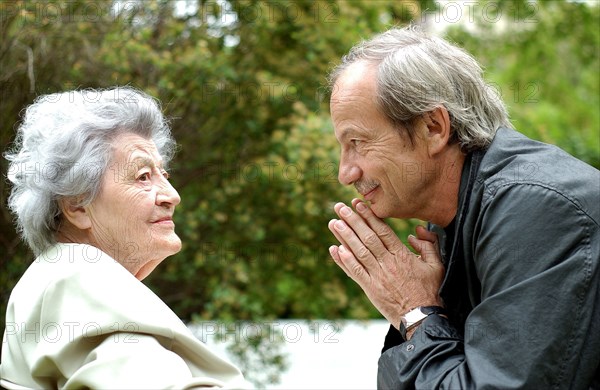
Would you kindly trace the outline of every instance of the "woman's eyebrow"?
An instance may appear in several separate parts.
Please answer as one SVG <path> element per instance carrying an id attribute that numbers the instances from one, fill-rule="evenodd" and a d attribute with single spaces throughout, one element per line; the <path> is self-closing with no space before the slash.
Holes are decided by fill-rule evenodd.
<path id="1" fill-rule="evenodd" d="M 138 168 L 144 166 L 148 166 L 152 168 L 157 167 L 157 168 L 162 169 L 162 161 L 158 161 L 158 163 L 157 163 L 152 159 L 146 156 L 137 156 L 139 157 L 135 157 L 128 163 L 133 164 L 135 164 Z"/>

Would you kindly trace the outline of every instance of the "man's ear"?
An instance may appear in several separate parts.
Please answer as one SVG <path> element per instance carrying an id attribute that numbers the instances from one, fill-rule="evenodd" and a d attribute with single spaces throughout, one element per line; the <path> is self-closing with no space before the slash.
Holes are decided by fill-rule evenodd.
<path id="1" fill-rule="evenodd" d="M 70 198 L 63 198 L 59 200 L 59 206 L 65 218 L 73 225 L 81 230 L 85 230 L 91 228 L 91 222 L 90 217 L 88 211 L 85 207 L 79 205 L 80 203 L 78 198 L 68 197 Z"/>
<path id="2" fill-rule="evenodd" d="M 430 156 L 433 157 L 437 155 L 444 150 L 444 148 L 448 145 L 450 138 L 450 121 L 448 111 L 443 107 L 439 107 L 424 115 L 423 118 L 428 129 L 428 151 Z"/>

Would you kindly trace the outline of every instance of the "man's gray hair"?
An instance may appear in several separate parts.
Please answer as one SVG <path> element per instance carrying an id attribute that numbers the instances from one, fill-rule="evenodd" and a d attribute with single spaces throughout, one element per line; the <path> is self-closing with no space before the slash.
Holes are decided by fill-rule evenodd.
<path id="1" fill-rule="evenodd" d="M 463 50 L 449 43 L 443 39 L 428 35 L 416 26 L 391 29 L 355 46 L 342 58 L 342 62 L 329 75 L 329 86 L 333 89 L 338 78 L 353 63 L 364 61 L 374 64 L 377 68 L 377 102 L 382 111 L 396 127 L 405 128 L 412 142 L 414 138 L 414 123 L 417 118 L 439 107 L 444 107 L 449 113 L 452 133 L 451 140 L 459 143 L 464 152 L 486 148 L 491 142 L 497 129 L 502 126 L 511 127 L 506 108 L 496 90 L 484 81 L 481 67 L 473 57 Z"/>
<path id="2" fill-rule="evenodd" d="M 166 165 L 173 155 L 176 145 L 158 102 L 144 93 L 129 87 L 122 87 L 114 89 L 73 91 L 40 96 L 27 108 L 22 122 L 19 126 L 13 149 L 4 155 L 10 162 L 7 176 L 13 185 L 8 204 L 10 209 L 16 216 L 17 228 L 22 237 L 37 255 L 56 242 L 55 233 L 60 229 L 61 217 L 59 201 L 64 198 L 77 199 L 76 206 L 84 206 L 93 201 L 100 191 L 102 179 L 106 172 L 113 153 L 113 140 L 119 134 L 131 132 L 153 141 Z"/>

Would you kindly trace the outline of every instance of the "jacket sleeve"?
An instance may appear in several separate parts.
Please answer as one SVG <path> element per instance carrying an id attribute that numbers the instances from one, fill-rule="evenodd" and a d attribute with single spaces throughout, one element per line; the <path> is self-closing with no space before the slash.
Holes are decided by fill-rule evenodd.
<path id="1" fill-rule="evenodd" d="M 101 342 L 88 350 L 85 359 L 80 366 L 68 379 L 61 388 L 78 389 L 92 389 L 96 388 L 115 389 L 186 389 L 200 387 L 225 387 L 225 383 L 216 379 L 208 377 L 193 377 L 187 365 L 182 358 L 159 343 L 156 337 L 142 334 L 121 332 L 106 335 Z"/>
<path id="2" fill-rule="evenodd" d="M 598 222 L 585 212 L 586 207 L 550 188 L 531 184 L 513 184 L 486 192 L 472 237 L 462 237 L 473 257 L 475 270 L 481 284 L 481 300 L 467 317 L 464 329 L 454 329 L 445 318 L 429 316 L 408 341 L 384 351 L 379 361 L 378 388 L 443 388 L 479 389 L 506 388 L 588 388 L 599 366 L 600 334 L 600 285 L 599 281 L 600 237 Z"/>

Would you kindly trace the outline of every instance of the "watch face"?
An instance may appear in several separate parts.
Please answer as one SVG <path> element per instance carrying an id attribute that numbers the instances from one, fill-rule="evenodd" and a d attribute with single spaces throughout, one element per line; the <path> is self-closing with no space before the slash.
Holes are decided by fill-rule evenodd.
<path id="1" fill-rule="evenodd" d="M 423 307 L 418 307 L 409 311 L 409 312 L 402 316 L 401 316 L 399 329 L 402 336 L 406 341 L 406 333 L 411 327 L 415 326 L 422 321 L 431 314 L 436 314 L 447 315 L 445 310 L 443 307 L 433 306 L 425 306 Z"/>
<path id="2" fill-rule="evenodd" d="M 415 308 L 407 313 L 403 316 L 401 317 L 401 321 L 407 328 L 416 323 L 427 317 L 428 314 L 423 313 L 420 308 Z"/>

